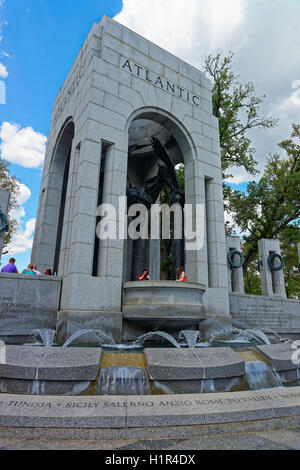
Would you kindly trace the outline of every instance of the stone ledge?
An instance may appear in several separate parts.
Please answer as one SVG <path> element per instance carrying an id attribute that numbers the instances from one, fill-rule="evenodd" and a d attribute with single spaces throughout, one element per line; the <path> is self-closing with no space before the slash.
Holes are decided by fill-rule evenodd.
<path id="1" fill-rule="evenodd" d="M 86 429 L 74 428 L 50 428 L 0 427 L 0 438 L 27 439 L 51 439 L 68 440 L 72 439 L 89 440 L 99 440 L 97 439 L 111 440 L 146 439 L 144 440 L 174 438 L 199 438 L 234 433 L 256 432 L 278 430 L 287 430 L 300 425 L 300 416 L 294 416 L 285 418 L 275 418 L 264 420 L 247 421 L 234 423 L 212 424 L 185 426 L 151 427 L 115 429 L 106 429 L 100 428 L 96 429 L 84 428 Z"/>
<path id="2" fill-rule="evenodd" d="M 0 279 L 6 278 L 9 279 L 17 280 L 22 279 L 33 281 L 46 281 L 57 282 L 61 282 L 62 278 L 63 277 L 57 276 L 36 275 L 32 275 L 17 273 L 19 274 L 7 273 L 0 273 Z"/>
<path id="3" fill-rule="evenodd" d="M 296 353 L 296 349 L 292 349 L 292 342 L 285 342 L 285 343 L 269 345 L 257 346 L 257 349 L 262 356 L 272 365 L 277 372 L 293 370 L 298 369 L 299 365 L 293 363 L 292 358 L 293 354 Z"/>
<path id="4" fill-rule="evenodd" d="M 230 348 L 215 348 L 201 349 L 197 348 L 183 349 L 157 348 L 145 348 L 145 355 L 149 374 L 152 380 L 181 380 L 210 379 L 234 377 L 243 376 L 245 372 L 245 362 Z"/>
<path id="5" fill-rule="evenodd" d="M 5 351 L 5 364 L 0 363 L 0 378 L 5 379 L 39 380 L 58 381 L 79 381 L 94 380 L 98 373 L 102 352 L 101 348 L 59 348 L 34 346 L 6 346 Z"/>
<path id="6" fill-rule="evenodd" d="M 88 429 L 124 429 L 152 427 L 161 428 L 172 426 L 187 426 L 246 422 L 291 417 L 300 415 L 300 386 L 294 388 L 212 394 L 128 397 L 124 396 L 94 397 L 31 396 L 11 395 L 4 394 L 0 395 L 0 427 L 35 428 L 65 428 Z"/>
<path id="7" fill-rule="evenodd" d="M 176 281 L 165 281 L 161 280 L 157 281 L 153 280 L 147 281 L 137 281 L 125 282 L 122 287 L 126 289 L 135 288 L 146 289 L 150 287 L 162 288 L 166 288 L 193 289 L 206 291 L 206 287 L 202 284 L 198 283 L 188 282 L 184 283 Z"/>

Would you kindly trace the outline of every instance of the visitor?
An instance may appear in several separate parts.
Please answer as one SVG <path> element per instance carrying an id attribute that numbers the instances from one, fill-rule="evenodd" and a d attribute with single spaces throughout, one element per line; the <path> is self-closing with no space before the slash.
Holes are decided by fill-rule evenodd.
<path id="1" fill-rule="evenodd" d="M 31 264 L 29 264 L 26 270 L 25 268 L 22 272 L 22 274 L 31 275 L 36 275 L 34 271 L 34 266 Z"/>
<path id="2" fill-rule="evenodd" d="M 149 274 L 150 273 L 146 270 L 143 270 L 142 274 L 138 276 L 138 280 L 141 281 L 148 281 L 150 279 Z"/>
<path id="3" fill-rule="evenodd" d="M 47 269 L 44 271 L 44 275 L 48 276 L 52 276 L 52 272 L 51 269 Z"/>
<path id="4" fill-rule="evenodd" d="M 18 271 L 15 265 L 16 260 L 14 258 L 10 258 L 9 261 L 9 263 L 1 269 L 1 272 L 4 273 L 9 273 L 18 274 Z"/>
<path id="5" fill-rule="evenodd" d="M 36 275 L 41 275 L 41 273 L 37 270 L 37 266 L 35 266 L 34 265 L 33 270 Z"/>
<path id="6" fill-rule="evenodd" d="M 184 273 L 184 268 L 183 266 L 179 266 L 177 269 L 177 277 L 176 281 L 183 282 L 187 282 L 187 276 L 185 272 Z"/>

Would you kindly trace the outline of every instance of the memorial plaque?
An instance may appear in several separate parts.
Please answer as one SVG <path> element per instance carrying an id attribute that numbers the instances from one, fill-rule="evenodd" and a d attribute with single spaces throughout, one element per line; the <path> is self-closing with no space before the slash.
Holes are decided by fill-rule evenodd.
<path id="1" fill-rule="evenodd" d="M 60 278 L 45 276 L 31 276 L 0 273 L 0 336 L 28 336 L 33 329 L 42 328 L 55 329 L 60 296 L 61 282 Z"/>
<path id="2" fill-rule="evenodd" d="M 94 380 L 98 374 L 101 356 L 102 348 L 63 348 L 47 347 L 25 346 L 12 346 L 8 345 L 6 348 L 6 354 L 5 363 L 0 365 L 0 378 L 31 380 L 62 381 L 81 381 Z"/>
<path id="3" fill-rule="evenodd" d="M 244 361 L 230 348 L 209 348 L 201 349 L 197 348 L 185 349 L 157 348 L 147 348 L 145 353 L 149 374 L 152 380 L 183 380 L 208 379 L 234 377 L 244 375 L 245 367 Z"/>
<path id="4" fill-rule="evenodd" d="M 294 363 L 292 359 L 293 355 L 295 355 L 296 349 L 292 347 L 294 343 L 290 342 L 283 342 L 285 343 L 269 345 L 257 346 L 257 349 L 262 356 L 273 366 L 276 371 L 284 371 L 296 369 L 300 366 Z"/>
<path id="5" fill-rule="evenodd" d="M 300 329 L 300 301 L 298 300 L 278 298 L 271 298 L 260 296 L 243 295 L 235 293 L 229 293 L 230 305 L 230 312 L 233 319 L 236 322 L 252 328 L 264 328 L 273 330 L 279 333 L 299 333 Z"/>

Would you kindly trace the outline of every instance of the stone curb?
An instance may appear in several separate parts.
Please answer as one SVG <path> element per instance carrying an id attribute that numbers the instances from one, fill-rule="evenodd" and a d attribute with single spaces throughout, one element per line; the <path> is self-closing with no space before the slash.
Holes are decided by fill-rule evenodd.
<path id="1" fill-rule="evenodd" d="M 296 417 L 300 415 L 300 386 L 287 389 L 282 388 L 256 391 L 189 395 L 122 397 L 118 396 L 79 396 L 75 397 L 55 396 L 26 396 L 1 394 L 0 399 L 0 428 L 12 428 L 29 429 L 33 428 L 60 429 L 103 430 L 104 434 L 124 433 L 132 435 L 139 432 L 139 428 L 160 429 L 167 431 L 168 427 L 191 427 L 205 425 L 223 425 L 227 423 L 240 423 Z"/>

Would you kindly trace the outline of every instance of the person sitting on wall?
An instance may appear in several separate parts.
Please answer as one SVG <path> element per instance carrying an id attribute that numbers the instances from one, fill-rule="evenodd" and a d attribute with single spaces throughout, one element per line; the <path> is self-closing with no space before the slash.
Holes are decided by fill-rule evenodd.
<path id="1" fill-rule="evenodd" d="M 37 270 L 37 266 L 35 266 L 34 265 L 33 270 L 36 275 L 41 275 L 41 273 Z"/>
<path id="2" fill-rule="evenodd" d="M 176 281 L 183 282 L 187 282 L 187 276 L 184 271 L 184 267 L 183 266 L 179 266 L 177 269 L 177 277 Z"/>
<path id="3" fill-rule="evenodd" d="M 142 274 L 138 276 L 138 280 L 141 281 L 148 281 L 150 279 L 149 276 L 149 272 L 147 270 L 143 270 Z"/>
<path id="4" fill-rule="evenodd" d="M 44 275 L 51 276 L 52 276 L 52 272 L 51 269 L 47 269 L 44 271 Z"/>
<path id="5" fill-rule="evenodd" d="M 9 261 L 9 263 L 1 269 L 1 272 L 4 273 L 11 273 L 18 274 L 18 271 L 16 266 L 15 265 L 16 260 L 14 258 L 10 258 Z"/>
<path id="6" fill-rule="evenodd" d="M 37 274 L 34 271 L 34 266 L 31 264 L 29 264 L 26 270 L 25 268 L 22 272 L 22 274 L 35 275 Z"/>

